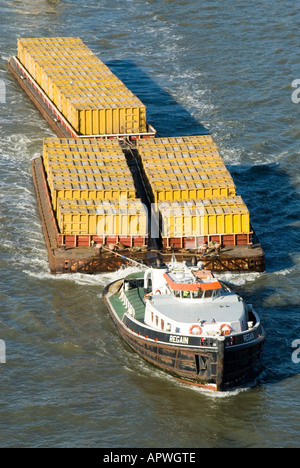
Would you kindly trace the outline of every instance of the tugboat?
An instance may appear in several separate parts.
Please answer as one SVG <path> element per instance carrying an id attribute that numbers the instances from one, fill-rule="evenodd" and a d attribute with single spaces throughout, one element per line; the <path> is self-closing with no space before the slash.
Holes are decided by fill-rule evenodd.
<path id="1" fill-rule="evenodd" d="M 189 266 L 184 262 L 178 262 L 174 256 L 169 264 L 159 264 L 130 275 L 107 286 L 103 293 L 104 302 L 118 331 L 130 347 L 150 363 L 167 372 L 184 383 L 219 391 L 238 386 L 243 381 L 251 376 L 255 366 L 259 361 L 266 336 L 258 315 L 251 305 L 245 303 L 243 299 L 222 282 L 215 278 L 211 272 L 203 269 L 201 263 Z"/>

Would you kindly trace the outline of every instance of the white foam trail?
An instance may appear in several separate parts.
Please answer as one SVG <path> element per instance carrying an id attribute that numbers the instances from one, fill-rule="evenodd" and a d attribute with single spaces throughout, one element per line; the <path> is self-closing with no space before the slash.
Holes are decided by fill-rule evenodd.
<path id="1" fill-rule="evenodd" d="M 224 273 L 216 273 L 214 276 L 222 281 L 238 286 L 241 286 L 246 284 L 255 282 L 259 279 L 265 274 L 263 273 L 254 272 L 250 273 L 235 273 L 228 272 Z"/>
<path id="2" fill-rule="evenodd" d="M 42 272 L 31 271 L 27 269 L 22 271 L 28 276 L 42 280 L 65 281 L 73 282 L 79 285 L 90 286 L 106 286 L 112 282 L 121 279 L 130 274 L 135 273 L 142 270 L 136 267 L 121 267 L 118 271 L 109 273 L 102 273 L 90 275 L 84 273 L 80 273 L 58 274 L 54 275 L 47 271 Z"/>

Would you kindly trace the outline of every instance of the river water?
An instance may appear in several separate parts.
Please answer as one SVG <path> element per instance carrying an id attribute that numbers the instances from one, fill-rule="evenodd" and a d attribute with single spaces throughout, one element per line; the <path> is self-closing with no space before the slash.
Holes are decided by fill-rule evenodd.
<path id="1" fill-rule="evenodd" d="M 100 0 L 36 0 L 0 0 L 0 207 L 0 304 L 0 338 L 6 343 L 6 363 L 0 364 L 0 447 L 191 447 L 296 447 L 300 445 L 300 366 L 296 340 L 300 340 L 300 203 L 300 104 L 292 103 L 292 82 L 300 77 L 300 12 L 294 1 L 263 0 L 223 2 L 219 0 Z M 46 253 L 31 175 L 31 159 L 41 153 L 43 136 L 54 136 L 43 119 L 7 71 L 7 58 L 16 54 L 18 37 L 39 37 L 44 36 L 80 36 L 87 44 L 126 84 L 147 106 L 148 120 L 162 136 L 199 134 L 208 129 L 215 139 L 241 194 L 249 207 L 253 224 L 266 253 L 267 268 L 264 274 L 224 275 L 259 312 L 268 335 L 261 363 L 261 371 L 253 385 L 221 394 L 185 387 L 145 363 L 121 341 L 101 301 L 101 291 L 106 284 L 122 274 L 86 276 L 80 274 L 52 277 L 49 272 Z"/>

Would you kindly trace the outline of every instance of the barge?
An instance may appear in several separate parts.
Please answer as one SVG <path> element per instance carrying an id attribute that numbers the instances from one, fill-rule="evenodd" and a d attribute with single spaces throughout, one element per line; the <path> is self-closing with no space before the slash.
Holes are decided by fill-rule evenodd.
<path id="1" fill-rule="evenodd" d="M 48 255 L 51 273 L 87 272 L 94 273 L 118 270 L 121 266 L 137 262 L 152 265 L 158 258 L 164 262 L 170 261 L 174 252 L 179 260 L 194 264 L 201 259 L 205 268 L 213 271 L 260 272 L 265 271 L 265 254 L 252 229 L 247 208 L 236 193 L 234 184 L 210 135 L 162 139 L 156 138 L 156 130 L 147 123 L 145 107 L 77 37 L 19 40 L 19 55 L 9 60 L 8 69 L 60 139 L 53 139 L 54 153 L 52 164 L 48 164 L 47 143 L 45 139 L 43 156 L 32 160 L 32 172 Z M 154 223 L 145 219 L 142 208 L 134 225 L 127 214 L 126 226 L 121 228 L 121 214 L 115 215 L 107 211 L 104 204 L 117 197 L 108 193 L 116 193 L 139 206 L 143 205 L 151 218 L 153 208 L 156 212 L 156 235 L 152 236 Z M 96 148 L 98 159 L 81 163 L 80 170 L 73 153 L 64 148 L 77 144 L 82 147 L 76 157 L 82 160 L 92 141 L 107 145 L 108 152 L 113 148 L 110 159 L 97 169 L 102 149 Z M 91 174 L 98 185 L 107 177 L 111 185 L 107 191 L 91 190 Z M 99 232 L 100 221 L 97 217 L 100 204 L 106 220 Z M 87 100 L 78 100 L 83 89 Z M 120 188 L 122 181 L 128 185 L 125 191 Z M 87 98 L 92 88 L 94 99 Z M 84 180 L 86 191 L 79 190 Z M 109 223 L 113 226 L 109 231 L 106 227 Z M 99 71 L 94 77 L 94 69 Z M 166 203 L 170 204 L 166 212 Z M 111 99 L 118 104 L 111 104 Z"/>
<path id="2" fill-rule="evenodd" d="M 255 368 L 259 361 L 266 336 L 258 315 L 251 305 L 246 304 L 243 299 L 214 277 L 210 272 L 198 267 L 188 267 L 185 262 L 178 262 L 174 257 L 168 265 L 161 264 L 155 267 L 128 276 L 109 285 L 103 292 L 103 299 L 111 317 L 119 333 L 129 346 L 147 361 L 162 370 L 167 372 L 183 383 L 218 391 L 222 391 L 240 384 L 253 377 Z"/>
<path id="3" fill-rule="evenodd" d="M 198 250 L 178 249 L 160 249 L 150 243 L 149 247 L 137 246 L 123 248 L 115 244 L 101 245 L 78 245 L 78 236 L 72 236 L 62 239 L 57 225 L 57 221 L 54 213 L 42 158 L 38 157 L 33 160 L 32 165 L 33 180 L 37 196 L 37 201 L 47 249 L 50 269 L 53 274 L 72 273 L 78 272 L 91 274 L 117 270 L 124 266 L 141 262 L 147 265 L 154 264 L 158 258 L 164 262 L 171 261 L 173 251 L 175 251 L 178 260 L 192 262 L 201 260 L 207 269 L 217 272 L 229 271 L 234 272 L 263 272 L 265 268 L 265 256 L 260 244 L 246 245 L 224 246 L 217 253 L 214 247 L 203 254 Z"/>

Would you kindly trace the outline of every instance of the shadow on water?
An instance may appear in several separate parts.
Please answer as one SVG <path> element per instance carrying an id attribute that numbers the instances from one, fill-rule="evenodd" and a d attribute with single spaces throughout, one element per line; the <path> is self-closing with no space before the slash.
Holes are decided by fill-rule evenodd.
<path id="1" fill-rule="evenodd" d="M 105 63 L 119 79 L 120 78 L 124 83 L 147 107 L 147 117 L 148 123 L 154 127 L 160 137 L 189 136 L 194 135 L 209 134 L 209 131 L 184 108 L 165 90 L 131 60 L 114 60 Z"/>
<path id="2" fill-rule="evenodd" d="M 299 222 L 300 218 L 300 196 L 292 185 L 289 176 L 275 163 L 251 166 L 227 166 L 234 179 L 238 192 L 242 197 L 249 209 L 252 223 L 266 254 L 267 272 L 272 272 L 293 267 L 295 263 L 294 253 L 300 252 Z"/>
<path id="3" fill-rule="evenodd" d="M 261 317 L 263 325 L 267 332 L 267 340 L 264 347 L 262 363 L 263 368 L 257 382 L 265 385 L 279 382 L 300 374 L 300 364 L 293 362 L 293 357 L 297 351 L 293 346 L 295 341 L 300 339 L 300 293 L 299 264 L 300 242 L 299 230 L 300 210 L 300 197 L 289 177 L 277 163 L 251 166 L 227 166 L 232 175 L 237 186 L 237 191 L 242 197 L 250 210 L 252 223 L 266 254 L 266 274 L 259 277 L 254 283 L 250 282 L 239 289 L 241 294 L 248 302 L 253 303 Z M 300 357 L 300 351 L 297 356 Z"/>

